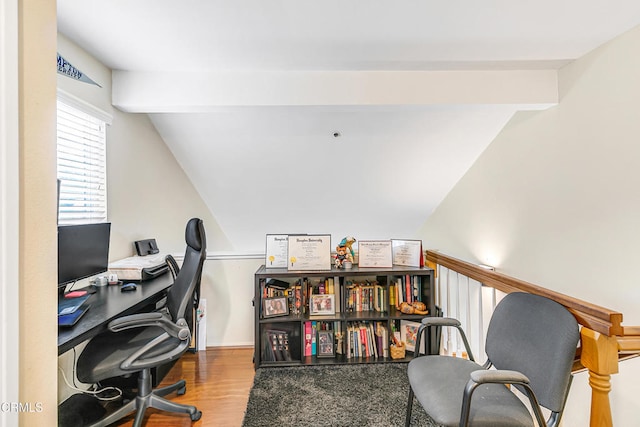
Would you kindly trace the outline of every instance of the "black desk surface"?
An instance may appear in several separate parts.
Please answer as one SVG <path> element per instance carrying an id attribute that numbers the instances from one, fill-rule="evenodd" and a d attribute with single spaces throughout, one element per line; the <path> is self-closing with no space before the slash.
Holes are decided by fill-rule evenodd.
<path id="1" fill-rule="evenodd" d="M 173 281 L 171 274 L 165 274 L 152 280 L 137 283 L 137 290 L 130 292 L 120 292 L 120 286 L 112 285 L 97 287 L 97 291 L 86 302 L 92 305 L 74 327 L 58 327 L 58 351 L 59 355 L 101 332 L 106 330 L 107 324 L 112 320 L 123 315 L 136 313 L 150 304 L 153 304 L 163 298 L 167 289 L 172 285 Z"/>

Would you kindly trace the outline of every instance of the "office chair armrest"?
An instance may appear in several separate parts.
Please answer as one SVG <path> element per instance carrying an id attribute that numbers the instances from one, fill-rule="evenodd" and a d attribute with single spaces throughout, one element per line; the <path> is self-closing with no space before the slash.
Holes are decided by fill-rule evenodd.
<path id="1" fill-rule="evenodd" d="M 130 370 L 134 371 L 150 367 L 158 366 L 179 357 L 186 349 L 189 344 L 190 338 L 188 327 L 187 330 L 188 338 L 182 341 L 170 351 L 165 353 L 154 356 L 149 356 L 145 357 L 146 353 L 153 350 L 158 345 L 169 338 L 169 334 L 165 332 L 151 341 L 123 361 L 120 366 L 122 370 Z"/>
<path id="2" fill-rule="evenodd" d="M 108 329 L 113 332 L 118 332 L 127 329 L 137 327 L 152 326 L 165 317 L 162 313 L 156 312 L 150 312 L 146 313 L 141 313 L 129 315 L 114 319 L 108 325 Z"/>
<path id="3" fill-rule="evenodd" d="M 528 377 L 520 372 L 511 370 L 481 370 L 473 371 L 470 375 L 471 381 L 480 384 L 489 383 L 512 384 L 529 384 L 529 380 Z"/>
<path id="4" fill-rule="evenodd" d="M 422 324 L 426 326 L 447 326 L 458 327 L 461 325 L 460 321 L 454 318 L 442 317 L 426 317 L 421 320 Z"/>
<path id="5" fill-rule="evenodd" d="M 479 385 L 488 383 L 503 384 L 512 384 L 520 386 L 520 390 L 527 396 L 536 418 L 539 426 L 546 427 L 547 423 L 544 419 L 540 406 L 534 392 L 530 387 L 528 377 L 520 372 L 511 370 L 477 370 L 471 372 L 469 381 L 467 383 L 464 390 L 461 414 L 460 426 L 467 426 L 469 417 L 472 394 Z"/>
<path id="6" fill-rule="evenodd" d="M 158 327 L 165 331 L 149 342 L 122 362 L 120 366 L 122 370 L 138 370 L 158 365 L 174 359 L 184 352 L 190 342 L 191 334 L 185 319 L 178 319 L 175 323 L 168 317 L 162 313 L 154 312 L 131 315 L 116 319 L 109 323 L 108 329 L 113 332 L 117 332 L 132 328 L 145 327 Z M 155 347 L 171 337 L 178 338 L 181 342 L 168 352 L 154 356 L 146 356 L 148 352 L 153 351 Z"/>
<path id="7" fill-rule="evenodd" d="M 468 356 L 471 361 L 475 361 L 474 357 L 469 344 L 465 333 L 461 326 L 460 320 L 454 318 L 442 317 L 426 317 L 421 320 L 421 326 L 419 327 L 417 340 L 416 345 L 418 345 L 424 330 L 429 327 L 455 327 L 459 332 L 463 341 L 464 346 Z M 416 356 L 420 356 L 419 349 L 416 353 Z M 417 347 L 418 349 L 421 347 Z"/>
<path id="8" fill-rule="evenodd" d="M 142 327 L 156 326 L 165 330 L 169 335 L 182 340 L 187 340 L 190 336 L 190 332 L 187 324 L 184 319 L 180 319 L 175 323 L 164 314 L 157 312 L 149 312 L 130 315 L 115 319 L 109 323 L 108 327 L 110 331 L 115 332 L 133 328 Z"/>

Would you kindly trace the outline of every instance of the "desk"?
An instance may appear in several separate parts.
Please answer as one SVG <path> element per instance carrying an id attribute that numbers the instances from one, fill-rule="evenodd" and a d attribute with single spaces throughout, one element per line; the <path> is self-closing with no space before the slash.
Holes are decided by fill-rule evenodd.
<path id="1" fill-rule="evenodd" d="M 58 328 L 58 356 L 66 351 L 106 330 L 109 322 L 117 317 L 138 312 L 150 304 L 154 304 L 164 297 L 168 288 L 174 283 L 171 274 L 165 274 L 154 279 L 138 283 L 137 290 L 130 292 L 120 292 L 120 286 L 112 285 L 97 287 L 97 291 L 86 302 L 92 305 L 74 327 Z"/>

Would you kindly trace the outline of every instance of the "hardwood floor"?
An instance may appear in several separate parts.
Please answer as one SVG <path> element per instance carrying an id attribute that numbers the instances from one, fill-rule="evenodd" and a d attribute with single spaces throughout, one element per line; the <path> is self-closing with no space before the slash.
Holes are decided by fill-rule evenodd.
<path id="1" fill-rule="evenodd" d="M 253 347 L 250 348 L 212 348 L 195 353 L 185 353 L 166 376 L 159 386 L 170 385 L 181 379 L 185 379 L 187 383 L 187 390 L 184 396 L 177 396 L 175 393 L 167 397 L 172 401 L 195 405 L 202 413 L 202 419 L 192 423 L 188 415 L 180 414 L 172 414 L 151 409 L 146 410 L 145 421 L 145 426 L 162 427 L 169 427 L 240 426 L 242 421 L 254 375 L 253 359 Z M 115 425 L 128 426 L 132 425 L 133 415 Z"/>

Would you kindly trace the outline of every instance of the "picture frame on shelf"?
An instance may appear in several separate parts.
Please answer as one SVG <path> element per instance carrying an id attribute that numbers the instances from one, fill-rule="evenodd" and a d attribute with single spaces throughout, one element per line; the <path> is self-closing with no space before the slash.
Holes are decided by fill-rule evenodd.
<path id="1" fill-rule="evenodd" d="M 402 320 L 400 326 L 400 335 L 401 341 L 405 343 L 406 350 L 414 352 L 416 351 L 415 347 L 417 338 L 418 330 L 421 324 L 422 323 L 417 322 Z M 423 339 L 421 343 L 421 353 L 424 354 L 425 352 L 425 345 L 426 339 Z"/>
<path id="2" fill-rule="evenodd" d="M 306 235 L 288 235 L 288 259 L 287 270 L 293 271 L 331 270 L 331 234 L 320 234 Z"/>
<path id="3" fill-rule="evenodd" d="M 392 253 L 393 265 L 416 267 L 422 267 L 424 264 L 422 246 L 421 240 L 406 240 L 392 239 Z"/>
<path id="4" fill-rule="evenodd" d="M 318 331 L 317 344 L 318 342 L 317 357 L 335 357 L 336 352 L 335 347 L 333 332 L 326 330 Z"/>
<path id="5" fill-rule="evenodd" d="M 282 296 L 283 297 L 279 297 L 267 298 L 263 299 L 263 318 L 268 318 L 272 317 L 285 316 L 289 315 L 289 311 L 288 302 L 286 297 Z"/>
<path id="6" fill-rule="evenodd" d="M 335 294 L 317 294 L 315 295 L 311 295 L 309 299 L 309 311 L 310 315 L 335 315 Z"/>
<path id="7" fill-rule="evenodd" d="M 359 242 L 358 246 L 359 256 L 358 266 L 362 268 L 389 268 L 393 266 L 392 249 L 392 240 L 364 240 Z"/>
<path id="8" fill-rule="evenodd" d="M 265 268 L 287 268 L 288 243 L 288 235 L 280 234 L 266 234 Z"/>

